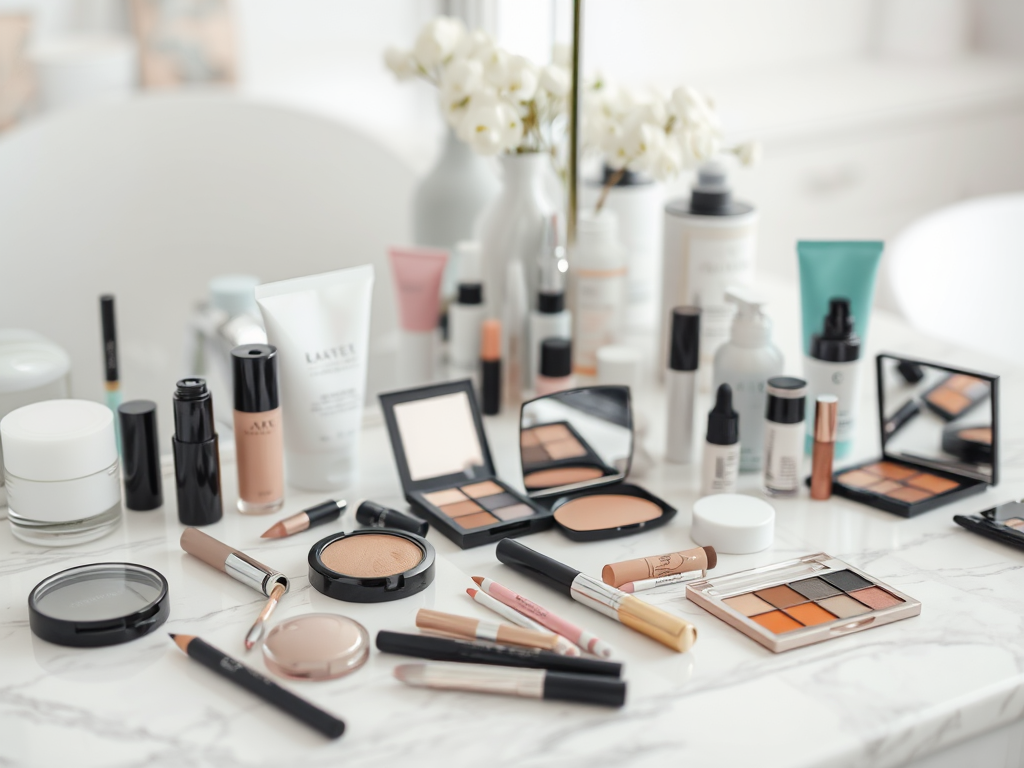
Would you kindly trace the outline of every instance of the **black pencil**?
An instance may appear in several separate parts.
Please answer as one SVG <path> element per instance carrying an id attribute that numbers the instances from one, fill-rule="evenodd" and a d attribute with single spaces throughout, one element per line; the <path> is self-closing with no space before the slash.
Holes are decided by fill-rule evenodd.
<path id="1" fill-rule="evenodd" d="M 279 686 L 272 681 L 198 638 L 194 636 L 169 634 L 175 643 L 190 657 L 227 679 L 256 695 L 268 703 L 333 739 L 341 736 L 345 728 L 344 722 Z"/>

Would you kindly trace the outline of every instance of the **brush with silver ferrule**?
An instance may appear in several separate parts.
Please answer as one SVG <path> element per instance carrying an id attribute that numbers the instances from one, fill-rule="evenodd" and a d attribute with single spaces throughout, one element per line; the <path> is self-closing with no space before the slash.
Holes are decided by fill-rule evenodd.
<path id="1" fill-rule="evenodd" d="M 250 649 L 259 640 L 265 622 L 276 607 L 281 596 L 289 590 L 289 580 L 284 574 L 225 544 L 195 528 L 186 528 L 181 537 L 180 544 L 184 551 L 251 588 L 270 598 L 246 637 L 246 648 Z"/>

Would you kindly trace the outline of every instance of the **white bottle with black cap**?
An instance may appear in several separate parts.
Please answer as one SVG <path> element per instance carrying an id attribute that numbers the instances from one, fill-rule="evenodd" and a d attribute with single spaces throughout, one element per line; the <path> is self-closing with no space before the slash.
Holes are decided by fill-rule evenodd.
<path id="1" fill-rule="evenodd" d="M 824 319 L 822 332 L 812 335 L 809 355 L 804 358 L 804 374 L 807 381 L 807 393 L 809 402 L 815 403 L 819 395 L 835 395 L 838 399 L 838 409 L 835 448 L 835 456 L 840 457 L 847 455 L 852 447 L 855 425 L 855 417 L 859 396 L 861 341 L 854 331 L 855 318 L 850 314 L 850 303 L 847 298 L 830 298 L 828 315 Z M 813 445 L 813 424 L 808 420 L 805 442 L 806 453 L 810 453 Z"/>
<path id="2" fill-rule="evenodd" d="M 732 390 L 728 384 L 722 384 L 717 388 L 716 402 L 708 416 L 707 439 L 704 447 L 701 496 L 722 493 L 737 493 L 740 455 L 739 424 L 739 416 L 732 406 Z"/>
<path id="3" fill-rule="evenodd" d="M 681 306 L 672 310 L 668 371 L 666 377 L 667 400 L 668 408 L 666 452 L 666 461 L 677 463 L 689 463 L 692 458 L 695 401 L 697 390 L 697 372 L 699 360 L 700 308 L 693 306 Z"/>
<path id="4" fill-rule="evenodd" d="M 804 454 L 806 382 L 802 379 L 791 377 L 774 377 L 768 380 L 765 422 L 764 476 L 764 490 L 769 496 L 782 497 L 796 496 L 799 488 L 802 461 Z"/>
<path id="5" fill-rule="evenodd" d="M 572 334 L 572 322 L 570 310 L 566 309 L 565 294 L 565 274 L 568 265 L 564 248 L 559 242 L 558 216 L 554 213 L 546 223 L 543 247 L 538 259 L 539 287 L 536 305 L 530 313 L 529 326 L 529 381 L 534 383 L 540 370 L 541 345 L 546 338 L 569 339 Z"/>
<path id="6" fill-rule="evenodd" d="M 482 323 L 485 316 L 485 308 L 483 302 L 483 286 L 480 274 L 480 254 L 479 243 L 461 240 L 455 247 L 458 253 L 459 271 L 456 299 L 449 307 L 448 313 L 449 333 L 449 358 L 454 375 L 473 376 L 479 365 Z"/>

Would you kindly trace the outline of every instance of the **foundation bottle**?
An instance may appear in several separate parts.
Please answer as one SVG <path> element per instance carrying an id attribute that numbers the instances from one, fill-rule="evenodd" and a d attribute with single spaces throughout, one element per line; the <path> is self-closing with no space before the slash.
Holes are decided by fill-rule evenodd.
<path id="1" fill-rule="evenodd" d="M 261 344 L 237 346 L 232 352 L 232 361 L 234 385 L 234 429 L 236 448 L 238 479 L 238 510 L 244 514 L 263 514 L 278 510 L 284 503 L 283 438 L 279 397 L 276 346 Z"/>

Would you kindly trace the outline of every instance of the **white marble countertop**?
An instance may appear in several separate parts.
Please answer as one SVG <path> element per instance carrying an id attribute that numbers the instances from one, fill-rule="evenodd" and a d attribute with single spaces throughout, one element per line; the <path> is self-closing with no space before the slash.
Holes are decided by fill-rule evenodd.
<path id="1" fill-rule="evenodd" d="M 330 682 L 283 684 L 346 720 L 346 735 L 332 743 L 190 661 L 170 642 L 166 631 L 195 634 L 263 671 L 260 652 L 243 653 L 242 639 L 263 601 L 258 594 L 181 552 L 171 477 L 165 477 L 166 506 L 158 511 L 126 514 L 122 528 L 100 541 L 67 549 L 45 549 L 20 543 L 0 524 L 0 764 L 16 766 L 131 766 L 390 765 L 412 760 L 419 766 L 572 766 L 677 764 L 699 766 L 895 766 L 1024 716 L 1024 553 L 967 532 L 952 523 L 954 513 L 973 513 L 1024 494 L 1024 372 L 927 339 L 880 312 L 873 320 L 871 354 L 879 348 L 1004 373 L 1002 403 L 1002 483 L 985 493 L 908 520 L 845 499 L 778 501 L 775 544 L 757 555 L 719 557 L 718 575 L 820 551 L 829 552 L 923 602 L 921 616 L 782 654 L 772 653 L 683 598 L 682 586 L 644 595 L 696 624 L 700 636 L 692 651 L 680 655 L 523 577 L 495 561 L 493 545 L 462 551 L 433 529 L 428 536 L 438 552 L 436 581 L 421 594 L 392 603 L 360 605 L 337 602 L 309 588 L 306 559 L 310 545 L 339 527 L 331 523 L 279 541 L 258 538 L 271 522 L 326 497 L 292 491 L 282 514 L 247 518 L 234 511 L 234 466 L 225 462 L 225 517 L 206 532 L 285 572 L 294 582 L 272 621 L 316 610 L 356 617 L 375 635 L 380 628 L 414 632 L 413 617 L 421 606 L 493 619 L 464 594 L 473 574 L 493 577 L 598 634 L 618 651 L 629 685 L 627 705 L 620 710 L 533 700 L 407 688 L 391 677 L 392 667 L 409 659 L 374 652 L 366 667 L 351 676 Z M 40 641 L 29 631 L 26 598 L 32 587 L 47 575 L 77 564 L 123 559 L 159 569 L 170 583 L 171 615 L 163 629 L 129 644 L 97 649 L 65 648 Z M 681 510 L 668 526 L 638 536 L 586 544 L 570 542 L 555 529 L 525 538 L 524 543 L 593 575 L 607 562 L 686 548 L 699 467 L 672 467 L 659 463 L 639 482 Z M 364 432 L 362 485 L 354 494 L 405 509 L 385 430 L 377 424 Z M 518 482 L 515 425 L 508 414 L 487 421 L 490 444 L 504 480 Z M 878 440 L 871 405 L 862 418 L 855 454 L 859 459 L 878 455 Z M 796 348 L 796 320 L 778 322 L 777 335 L 788 354 Z M 663 441 L 654 417 L 647 443 L 657 459 Z M 640 397 L 651 417 L 662 412 L 658 391 Z M 741 491 L 757 493 L 758 477 L 741 476 Z M 355 527 L 349 512 L 340 527 Z M 786 370 L 799 371 L 791 354 Z"/>

